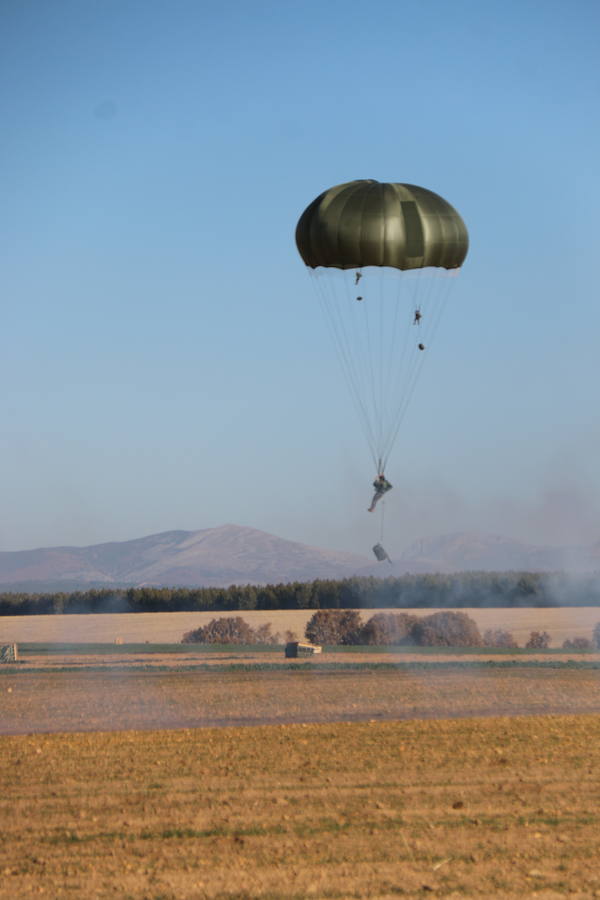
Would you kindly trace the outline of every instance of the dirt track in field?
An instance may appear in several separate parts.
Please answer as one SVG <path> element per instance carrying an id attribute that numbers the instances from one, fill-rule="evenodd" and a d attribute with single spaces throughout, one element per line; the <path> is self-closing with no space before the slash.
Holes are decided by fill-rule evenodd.
<path id="1" fill-rule="evenodd" d="M 155 668 L 159 669 L 186 670 L 212 668 L 225 669 L 232 666 L 254 666 L 279 668 L 283 665 L 298 667 L 364 665 L 368 666 L 387 665 L 396 665 L 401 667 L 443 664 L 457 664 L 461 661 L 486 665 L 499 661 L 518 664 L 528 659 L 541 663 L 585 662 L 600 665 L 600 652 L 573 653 L 563 652 L 546 653 L 542 651 L 526 655 L 507 652 L 500 654 L 469 652 L 454 653 L 436 649 L 435 654 L 414 652 L 404 649 L 389 648 L 374 652 L 361 652 L 357 650 L 336 652 L 334 648 L 328 648 L 326 652 L 311 658 L 301 658 L 291 661 L 284 658 L 283 646 L 264 651 L 240 650 L 230 649 L 222 651 L 214 650 L 186 653 L 185 650 L 175 653 L 122 651 L 118 653 L 104 652 L 28 652 L 20 654 L 19 661 L 26 669 L 44 670 L 97 668 L 127 670 Z"/>
<path id="2" fill-rule="evenodd" d="M 600 713 L 600 671 L 591 669 L 465 666 L 454 664 L 393 670 L 363 667 L 334 670 L 316 666 L 230 670 L 216 668 L 199 671 L 139 671 L 123 669 L 29 672 L 15 669 L 0 676 L 0 734 L 166 728 L 189 728 L 270 723 L 351 721 L 554 713 Z"/>

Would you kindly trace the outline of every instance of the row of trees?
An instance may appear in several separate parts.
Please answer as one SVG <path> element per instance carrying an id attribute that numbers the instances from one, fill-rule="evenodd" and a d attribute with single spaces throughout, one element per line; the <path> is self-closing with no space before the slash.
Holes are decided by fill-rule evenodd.
<path id="1" fill-rule="evenodd" d="M 191 611 L 304 609 L 399 608 L 536 607 L 577 605 L 600 606 L 600 575 L 590 575 L 577 578 L 561 574 L 506 572 L 466 572 L 453 574 L 407 575 L 396 578 L 355 577 L 341 580 L 319 580 L 262 586 L 249 585 L 224 588 L 166 588 L 150 587 L 40 593 L 0 593 L 0 615 L 174 611 Z"/>
<path id="2" fill-rule="evenodd" d="M 473 618 L 463 612 L 441 611 L 423 617 L 405 613 L 377 613 L 364 622 L 358 610 L 318 610 L 306 625 L 305 636 L 310 642 L 321 645 L 427 646 L 517 648 L 517 643 L 510 632 L 501 629 L 485 631 L 482 636 Z M 271 624 L 267 623 L 254 630 L 241 616 L 213 619 L 206 625 L 185 634 L 181 643 L 238 644 L 276 644 L 281 642 L 281 635 L 272 632 Z M 564 641 L 562 647 L 567 650 L 586 650 L 600 647 L 600 623 L 594 628 L 593 641 L 582 637 Z M 547 632 L 532 631 L 525 645 L 526 649 L 547 649 L 550 645 L 550 638 Z M 296 637 L 287 631 L 284 640 L 292 640 Z"/>

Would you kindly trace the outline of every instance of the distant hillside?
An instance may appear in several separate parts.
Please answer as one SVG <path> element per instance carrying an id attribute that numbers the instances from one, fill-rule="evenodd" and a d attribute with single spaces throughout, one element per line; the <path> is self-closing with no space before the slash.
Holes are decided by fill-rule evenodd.
<path id="1" fill-rule="evenodd" d="M 255 529 L 228 524 L 214 528 L 195 531 L 171 531 L 123 542 L 114 542 L 82 547 L 62 547 L 0 553 L 0 590 L 23 591 L 70 591 L 94 587 L 165 586 L 228 586 L 232 584 L 260 584 L 346 577 L 365 567 L 369 559 L 355 554 L 323 550 L 283 539 Z"/>

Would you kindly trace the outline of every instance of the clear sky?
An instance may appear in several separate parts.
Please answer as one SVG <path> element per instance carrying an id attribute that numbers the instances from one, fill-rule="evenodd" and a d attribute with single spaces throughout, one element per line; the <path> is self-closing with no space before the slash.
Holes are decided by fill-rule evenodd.
<path id="1" fill-rule="evenodd" d="M 600 6 L 592 0 L 467 0 L 422 2 L 337 0 L 4 0 L 0 7 L 0 283 L 3 313 L 0 360 L 1 550 L 122 540 L 171 529 L 198 529 L 233 522 L 325 547 L 370 552 L 377 527 L 366 512 L 374 470 L 293 235 L 297 218 L 312 198 L 331 185 L 359 178 L 414 183 L 439 192 L 459 209 L 470 230 L 471 246 L 387 470 L 395 488 L 386 506 L 386 546 L 392 555 L 420 536 L 477 528 L 541 543 L 600 540 L 599 297 L 597 276 L 600 222 Z"/>

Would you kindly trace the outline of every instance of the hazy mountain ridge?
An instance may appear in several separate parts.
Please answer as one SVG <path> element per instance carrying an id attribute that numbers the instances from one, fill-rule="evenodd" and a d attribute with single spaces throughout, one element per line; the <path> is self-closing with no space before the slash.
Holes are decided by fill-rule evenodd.
<path id="1" fill-rule="evenodd" d="M 95 587 L 121 587 L 150 585 L 173 587 L 225 587 L 235 584 L 261 584 L 329 578 L 336 579 L 357 575 L 395 576 L 438 572 L 483 571 L 595 571 L 600 569 L 600 541 L 585 547 L 553 547 L 531 544 L 499 535 L 462 532 L 417 540 L 394 559 L 392 565 L 371 561 L 367 556 L 326 550 L 283 539 L 256 529 L 229 524 L 214 528 L 192 531 L 174 530 L 128 541 L 103 543 L 86 547 L 61 547 L 0 553 L 0 589 L 12 591 L 70 591 Z"/>
<path id="2" fill-rule="evenodd" d="M 345 577 L 364 567 L 369 560 L 356 554 L 323 550 L 283 539 L 255 529 L 232 525 L 224 525 L 215 528 L 193 531 L 171 531 L 123 542 L 112 542 L 84 547 L 62 547 L 0 553 L 0 587 L 6 590 L 33 590 L 36 584 L 41 591 L 51 584 L 54 591 L 62 582 L 68 590 L 102 585 L 115 587 L 149 585 L 178 586 L 228 586 L 232 584 L 261 584 L 287 581 Z"/>

